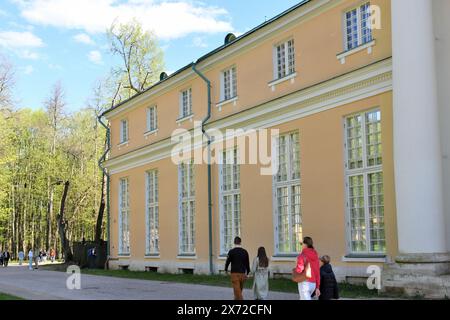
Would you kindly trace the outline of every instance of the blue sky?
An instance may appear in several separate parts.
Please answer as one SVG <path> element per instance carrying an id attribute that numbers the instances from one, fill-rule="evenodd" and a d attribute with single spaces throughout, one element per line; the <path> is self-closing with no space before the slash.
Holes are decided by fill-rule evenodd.
<path id="1" fill-rule="evenodd" d="M 40 108 L 55 82 L 61 81 L 65 89 L 68 110 L 74 111 L 84 107 L 96 81 L 106 76 L 113 65 L 117 62 L 109 54 L 104 31 L 113 20 L 126 21 L 136 17 L 149 30 L 154 30 L 165 53 L 166 71 L 174 71 L 219 46 L 223 43 L 224 36 L 229 32 L 241 34 L 296 4 L 300 0 L 205 0 L 201 1 L 189 0 L 0 0 L 0 54 L 7 57 L 13 64 L 16 70 L 16 96 L 18 107 Z"/>

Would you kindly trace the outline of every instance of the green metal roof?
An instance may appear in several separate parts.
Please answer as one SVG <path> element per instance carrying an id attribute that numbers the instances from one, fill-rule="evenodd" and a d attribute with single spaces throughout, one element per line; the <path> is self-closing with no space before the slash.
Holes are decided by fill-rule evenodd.
<path id="1" fill-rule="evenodd" d="M 114 110 L 146 92 L 147 92 L 160 85 L 172 78 L 173 78 L 184 71 L 192 67 L 193 65 L 205 60 L 212 56 L 229 47 L 268 25 L 276 21 L 299 8 L 304 5 L 312 1 L 313 0 L 302 0 L 297 4 L 274 17 L 268 20 L 238 37 L 232 41 L 221 46 L 206 54 L 201 57 L 194 63 L 193 62 L 183 67 L 176 71 L 166 78 L 160 81 L 149 87 L 143 91 L 123 101 L 109 109 L 103 112 L 101 116 L 103 116 L 108 113 Z"/>

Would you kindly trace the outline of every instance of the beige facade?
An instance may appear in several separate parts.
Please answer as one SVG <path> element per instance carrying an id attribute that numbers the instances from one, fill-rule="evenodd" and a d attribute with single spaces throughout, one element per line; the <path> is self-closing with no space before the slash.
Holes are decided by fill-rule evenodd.
<path id="1" fill-rule="evenodd" d="M 339 277 L 367 277 L 366 267 L 373 264 L 381 266 L 393 260 L 398 254 L 393 148 L 393 124 L 391 10 L 389 0 L 371 0 L 370 4 L 380 9 L 381 29 L 372 29 L 372 39 L 350 50 L 346 49 L 346 13 L 360 7 L 368 1 L 340 0 L 312 0 L 293 9 L 196 62 L 196 68 L 211 82 L 212 104 L 211 118 L 205 123 L 205 129 L 278 129 L 281 135 L 296 131 L 299 137 L 300 177 L 300 208 L 302 236 L 312 236 L 319 254 L 329 254 Z M 175 144 L 170 138 L 175 129 L 193 130 L 194 123 L 205 118 L 207 111 L 207 89 L 204 81 L 189 66 L 141 94 L 104 113 L 111 128 L 111 150 L 109 158 L 104 164 L 110 175 L 110 267 L 127 266 L 134 271 L 156 266 L 159 272 L 178 272 L 183 269 L 193 269 L 194 273 L 209 273 L 208 164 L 194 164 L 195 206 L 194 230 L 195 255 L 183 255 L 180 251 L 180 204 L 179 193 L 180 175 L 178 166 L 172 161 L 171 152 Z M 382 174 L 383 178 L 383 240 L 386 244 L 380 252 L 355 251 L 352 245 L 351 209 L 349 203 L 349 172 L 346 168 L 346 117 L 357 114 L 366 117 L 366 111 L 378 110 L 381 115 Z M 264 246 L 271 258 L 272 274 L 289 274 L 297 256 L 291 252 L 286 254 L 276 249 L 279 234 L 275 177 L 260 174 L 261 164 L 241 164 L 240 168 L 240 235 L 251 256 L 255 255 L 259 246 Z M 223 270 L 225 259 L 223 249 L 223 224 L 221 212 L 220 166 L 213 163 L 211 180 L 212 208 L 212 258 L 215 273 Z M 158 230 L 159 252 L 148 254 L 147 242 L 149 232 L 147 182 L 146 173 L 152 170 L 158 171 Z M 120 252 L 120 228 L 121 179 L 127 179 L 129 188 L 129 253 Z M 276 80 L 276 47 L 292 39 L 295 50 L 295 72 Z M 222 71 L 235 67 L 237 96 L 223 103 Z M 192 89 L 192 117 L 180 119 L 181 91 Z M 148 133 L 147 108 L 157 106 L 157 130 Z M 122 121 L 127 123 L 127 141 L 121 142 Z M 266 144 L 271 152 L 271 140 L 267 139 Z M 366 222 L 372 219 L 366 209 Z"/>

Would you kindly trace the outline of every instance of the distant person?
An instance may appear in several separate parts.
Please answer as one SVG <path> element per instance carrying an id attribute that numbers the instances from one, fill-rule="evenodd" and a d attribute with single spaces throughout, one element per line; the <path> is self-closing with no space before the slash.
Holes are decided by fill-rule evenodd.
<path id="1" fill-rule="evenodd" d="M 266 254 L 266 251 L 264 247 L 260 247 L 258 250 L 257 257 L 253 260 L 252 267 L 251 271 L 254 276 L 253 291 L 255 300 L 263 300 L 267 299 L 268 292 L 269 288 L 269 260 Z"/>
<path id="2" fill-rule="evenodd" d="M 97 256 L 96 252 L 96 248 L 94 247 L 88 250 L 88 266 L 91 270 L 92 269 L 96 267 L 96 256 Z"/>
<path id="3" fill-rule="evenodd" d="M 320 259 L 322 265 L 320 268 L 320 293 L 319 300 L 324 300 L 339 299 L 339 295 L 337 281 L 330 262 L 331 258 L 327 255 L 323 255 Z"/>
<path id="4" fill-rule="evenodd" d="M 19 261 L 19 265 L 22 265 L 23 261 L 25 256 L 23 251 L 19 251 L 18 256 Z"/>
<path id="5" fill-rule="evenodd" d="M 40 251 L 36 249 L 34 253 L 33 254 L 35 265 L 35 269 L 38 269 L 38 267 L 40 260 Z"/>
<path id="6" fill-rule="evenodd" d="M 51 247 L 50 254 L 50 259 L 52 263 L 55 261 L 56 253 L 54 249 L 52 248 Z"/>
<path id="7" fill-rule="evenodd" d="M 243 291 L 244 283 L 250 270 L 249 261 L 249 256 L 247 251 L 241 247 L 241 238 L 237 236 L 234 240 L 235 247 L 228 252 L 228 254 L 225 266 L 225 272 L 228 273 L 228 267 L 231 263 L 231 280 L 233 288 L 235 300 L 243 300 Z"/>
<path id="8" fill-rule="evenodd" d="M 300 300 L 310 300 L 314 292 L 316 297 L 320 297 L 320 271 L 319 258 L 317 253 L 313 246 L 313 240 L 309 237 L 304 237 L 302 245 L 302 251 L 297 258 L 297 265 L 295 269 L 294 269 L 296 273 L 301 274 L 304 270 L 310 272 L 307 279 L 303 281 L 298 283 L 298 287 L 300 298 Z"/>
<path id="9" fill-rule="evenodd" d="M 3 266 L 6 267 L 7 267 L 9 262 L 10 256 L 10 254 L 7 248 L 3 253 Z"/>
<path id="10" fill-rule="evenodd" d="M 29 270 L 33 270 L 32 263 L 33 265 L 33 251 L 30 247 L 29 253 L 28 251 L 29 266 Z"/>

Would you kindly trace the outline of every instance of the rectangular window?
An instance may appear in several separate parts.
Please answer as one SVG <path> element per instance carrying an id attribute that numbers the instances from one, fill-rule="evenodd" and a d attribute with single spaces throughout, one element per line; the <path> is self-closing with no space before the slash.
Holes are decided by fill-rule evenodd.
<path id="1" fill-rule="evenodd" d="M 229 69 L 222 72 L 222 95 L 221 100 L 225 101 L 233 98 L 237 96 L 237 84 L 236 67 L 233 67 Z"/>
<path id="2" fill-rule="evenodd" d="M 275 66 L 275 79 L 280 79 L 289 75 L 295 73 L 295 51 L 294 40 L 292 39 L 288 41 L 278 45 L 275 48 L 274 54 Z"/>
<path id="3" fill-rule="evenodd" d="M 121 120 L 120 135 L 120 143 L 124 143 L 128 141 L 128 120 Z"/>
<path id="4" fill-rule="evenodd" d="M 149 132 L 157 130 L 157 107 L 155 106 L 153 106 L 147 109 L 147 131 Z"/>
<path id="5" fill-rule="evenodd" d="M 180 254 L 188 255 L 195 254 L 195 191 L 194 168 L 193 160 L 185 163 L 181 163 L 179 166 L 179 248 Z"/>
<path id="6" fill-rule="evenodd" d="M 182 91 L 180 95 L 180 118 L 184 118 L 190 116 L 192 113 L 192 90 L 190 87 L 189 89 Z"/>
<path id="7" fill-rule="evenodd" d="M 120 180 L 119 185 L 119 254 L 124 254 L 122 255 L 130 254 L 130 232 L 129 228 L 130 212 L 129 186 L 129 178 L 125 178 Z"/>
<path id="8" fill-rule="evenodd" d="M 277 152 L 279 168 L 277 173 L 274 177 L 274 191 L 276 230 L 276 253 L 281 254 L 297 254 L 301 251 L 302 231 L 300 184 L 300 160 L 299 133 L 295 132 L 280 136 L 277 140 Z"/>
<path id="9" fill-rule="evenodd" d="M 346 42 L 346 49 L 350 50 L 364 44 L 372 41 L 372 33 L 370 19 L 371 15 L 370 8 L 370 3 L 366 3 L 345 13 Z"/>
<path id="10" fill-rule="evenodd" d="M 381 113 L 378 109 L 350 116 L 345 119 L 345 130 L 346 140 L 345 144 L 346 154 L 346 176 L 348 217 L 350 252 L 366 254 L 371 253 L 386 253 L 384 219 L 384 201 L 381 134 Z"/>
<path id="11" fill-rule="evenodd" d="M 219 180 L 221 213 L 221 254 L 226 254 L 233 246 L 234 238 L 241 235 L 241 227 L 240 184 L 240 169 L 237 148 L 222 152 L 222 160 L 219 172 L 220 176 Z"/>
<path id="12" fill-rule="evenodd" d="M 146 182 L 147 198 L 146 196 L 147 203 L 146 226 L 147 224 L 146 233 L 146 254 L 159 254 L 159 216 L 158 193 L 158 170 L 153 170 L 146 173 L 147 183 Z"/>

